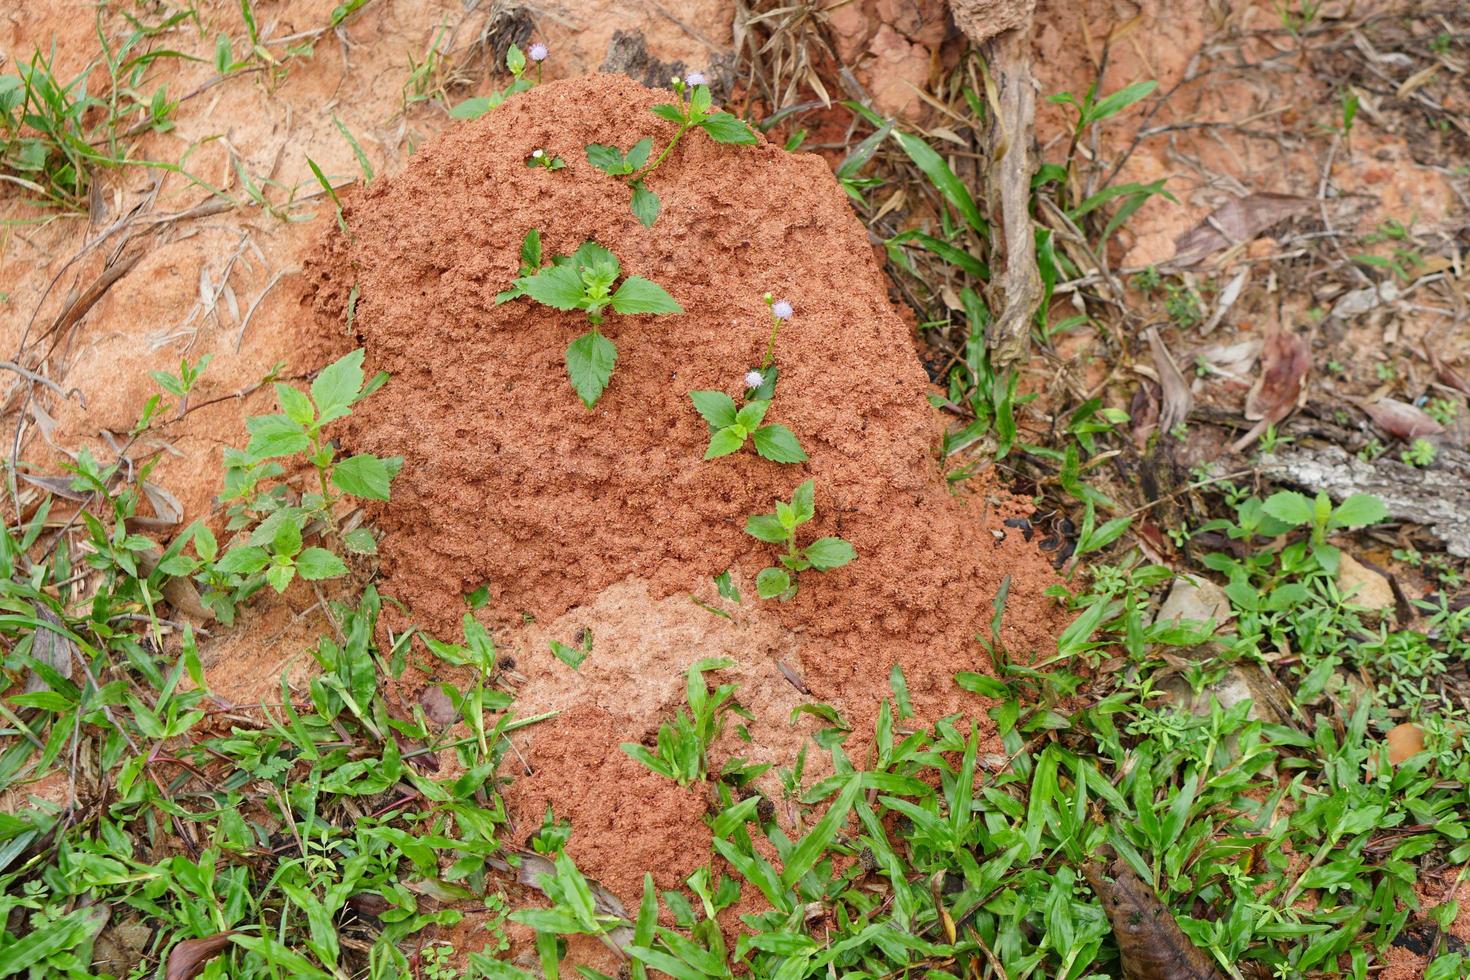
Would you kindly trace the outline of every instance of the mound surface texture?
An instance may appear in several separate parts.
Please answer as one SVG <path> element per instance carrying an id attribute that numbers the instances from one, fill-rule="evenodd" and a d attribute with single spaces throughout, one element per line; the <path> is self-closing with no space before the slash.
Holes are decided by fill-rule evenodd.
<path id="1" fill-rule="evenodd" d="M 751 745 L 727 739 L 730 754 L 787 765 L 810 729 L 789 721 L 790 707 L 814 700 L 833 704 L 856 729 L 848 748 L 858 758 L 895 663 L 902 666 L 920 723 L 957 710 L 983 720 L 985 702 L 954 687 L 954 671 L 987 669 L 976 641 L 1003 576 L 1013 576 L 1006 640 L 1018 652 L 1046 643 L 1056 617 L 1041 595 L 1051 570 L 1014 529 L 1000 542 L 988 529 L 1017 511 L 1007 496 L 952 495 L 935 458 L 942 423 L 926 401 L 927 379 L 866 235 L 823 159 L 770 146 L 724 147 L 693 131 L 648 181 L 664 205 L 652 230 L 630 214 L 628 187 L 586 163 L 584 144 L 628 146 L 650 134 L 662 145 L 674 128 L 648 111 L 669 98 L 619 76 L 549 83 L 425 145 L 400 177 L 379 181 L 346 208 L 351 238 L 332 235 L 316 270 L 318 310 L 340 324 L 348 288 L 359 288 L 353 322 L 370 368 L 393 376 L 352 418 L 344 448 L 407 457 L 390 501 L 373 518 L 383 531 L 384 591 L 406 602 L 415 623 L 446 639 L 458 638 L 465 594 L 488 582 L 492 601 L 479 614 L 516 658 L 517 714 L 556 708 L 558 719 L 525 729 L 531 769 L 508 788 L 516 843 L 535 829 L 548 802 L 574 825 L 572 856 L 617 893 L 636 899 L 643 870 L 654 870 L 663 888 L 708 858 L 701 797 L 632 764 L 616 744 L 648 738 L 682 700 L 681 669 L 699 657 L 730 655 L 741 701 L 756 715 Z M 682 316 L 609 316 L 602 329 L 620 352 L 610 386 L 592 411 L 581 405 L 566 377 L 563 352 L 587 321 L 522 299 L 496 306 L 494 298 L 517 274 L 521 236 L 539 228 L 548 258 L 593 238 L 620 258 L 624 272 L 661 283 L 687 311 Z M 811 462 L 780 466 L 749 451 L 703 463 L 709 430 L 688 399 L 691 389 L 719 389 L 739 398 L 742 374 L 761 358 L 769 328 L 767 290 L 796 307 L 777 344 L 780 383 L 767 420 L 791 427 Z M 754 596 L 754 573 L 774 561 L 777 549 L 744 533 L 746 516 L 769 511 L 807 477 L 816 480 L 816 514 L 800 541 L 836 533 L 854 543 L 859 559 L 837 572 L 807 572 L 793 601 L 763 603 Z M 575 673 L 549 654 L 547 639 L 573 644 L 590 629 L 593 651 Z M 745 597 L 740 604 L 717 599 L 710 579 L 729 568 Z M 524 162 L 539 147 L 566 160 L 565 170 L 528 169 Z M 691 593 L 730 612 L 728 621 L 693 604 Z"/>

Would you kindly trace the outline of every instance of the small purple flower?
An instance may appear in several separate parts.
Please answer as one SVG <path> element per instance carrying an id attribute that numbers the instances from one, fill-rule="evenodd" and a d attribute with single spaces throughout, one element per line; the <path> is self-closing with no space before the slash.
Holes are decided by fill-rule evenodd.
<path id="1" fill-rule="evenodd" d="M 774 316 L 779 319 L 784 320 L 789 319 L 793 314 L 793 307 L 789 301 L 783 299 L 777 301 L 772 305 L 771 310 Z"/>
<path id="2" fill-rule="evenodd" d="M 548 49 L 546 45 L 542 43 L 535 43 L 530 48 L 528 54 L 529 58 L 535 62 L 540 62 L 545 60 L 548 55 Z"/>
<path id="3" fill-rule="evenodd" d="M 690 71 L 685 78 L 685 84 L 691 87 L 707 84 L 706 76 L 702 72 L 696 71 Z"/>
<path id="4" fill-rule="evenodd" d="M 760 387 L 765 381 L 764 377 L 760 371 L 752 370 L 745 374 L 744 379 L 744 384 L 747 389 L 755 389 Z"/>

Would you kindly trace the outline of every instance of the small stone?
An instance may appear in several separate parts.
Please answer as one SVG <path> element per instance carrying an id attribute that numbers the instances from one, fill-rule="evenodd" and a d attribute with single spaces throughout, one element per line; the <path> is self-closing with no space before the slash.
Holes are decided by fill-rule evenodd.
<path id="1" fill-rule="evenodd" d="M 1206 621 L 1212 620 L 1219 626 L 1234 616 L 1228 598 L 1220 587 L 1207 579 L 1190 576 L 1180 576 L 1174 580 L 1173 586 L 1155 618 L 1155 622 Z"/>
<path id="2" fill-rule="evenodd" d="M 1386 739 L 1388 747 L 1388 757 L 1391 764 L 1397 766 L 1416 754 L 1424 750 L 1425 740 L 1423 730 L 1413 723 L 1403 723 L 1396 726 L 1388 732 Z"/>

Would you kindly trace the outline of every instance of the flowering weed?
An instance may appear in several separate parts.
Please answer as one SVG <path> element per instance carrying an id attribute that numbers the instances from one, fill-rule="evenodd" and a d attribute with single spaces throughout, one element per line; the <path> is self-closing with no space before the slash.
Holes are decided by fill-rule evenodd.
<path id="1" fill-rule="evenodd" d="M 775 598 L 785 602 L 797 593 L 795 574 L 811 568 L 823 572 L 843 567 L 857 557 L 853 546 L 841 537 L 829 536 L 818 539 L 804 549 L 797 547 L 796 529 L 814 517 L 814 483 L 809 479 L 796 488 L 790 503 L 778 500 L 774 514 L 755 514 L 747 519 L 746 532 L 762 541 L 787 545 L 787 553 L 779 557 L 784 568 L 767 567 L 758 574 L 756 581 L 758 595 L 764 599 Z"/>
<path id="2" fill-rule="evenodd" d="M 598 401 L 611 376 L 617 356 L 615 345 L 597 330 L 607 308 L 622 314 L 673 314 L 685 311 L 664 289 L 646 278 L 628 275 L 614 291 L 613 287 L 621 275 L 620 261 L 608 250 L 592 241 L 585 242 L 572 256 L 554 256 L 551 264 L 542 268 L 540 234 L 533 229 L 521 243 L 522 272 L 510 289 L 497 295 L 497 303 L 525 296 L 557 310 L 583 310 L 594 327 L 573 341 L 567 350 L 566 361 L 571 384 L 589 409 Z"/>
<path id="3" fill-rule="evenodd" d="M 678 101 L 653 106 L 651 111 L 659 117 L 678 124 L 678 129 L 656 158 L 649 164 L 654 142 L 651 137 L 642 138 L 625 153 L 613 146 L 593 143 L 585 146 L 588 162 L 609 175 L 627 179 L 632 192 L 631 207 L 633 213 L 645 227 L 653 227 L 662 205 L 657 195 L 646 186 L 645 179 L 665 160 L 682 137 L 691 129 L 700 128 L 716 142 L 751 146 L 757 142 L 754 131 L 738 117 L 723 111 L 711 111 L 712 97 L 702 74 L 694 72 L 684 79 L 674 78 L 672 82 Z"/>
<path id="4" fill-rule="evenodd" d="M 780 463 L 799 463 L 808 459 L 793 432 L 785 426 L 777 424 L 761 425 L 770 405 L 770 400 L 753 400 L 738 408 L 731 397 L 720 391 L 701 390 L 689 392 L 696 409 L 709 425 L 711 437 L 704 459 L 708 460 L 731 454 L 742 448 L 748 440 L 753 439 L 757 453 L 767 459 Z"/>
<path id="5" fill-rule="evenodd" d="M 499 106 L 512 96 L 529 90 L 541 81 L 542 64 L 548 53 L 545 44 L 538 43 L 531 46 L 530 61 L 535 64 L 535 79 L 530 78 L 527 72 L 528 62 L 527 55 L 514 43 L 507 50 L 506 67 L 514 78 L 506 88 L 481 97 L 466 99 L 449 110 L 449 115 L 456 119 L 477 119 Z"/>

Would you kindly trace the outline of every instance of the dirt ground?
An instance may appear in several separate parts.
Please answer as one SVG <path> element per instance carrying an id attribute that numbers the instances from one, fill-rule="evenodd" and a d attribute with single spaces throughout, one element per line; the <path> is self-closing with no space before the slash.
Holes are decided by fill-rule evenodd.
<path id="1" fill-rule="evenodd" d="M 632 59 L 631 74 L 699 68 L 741 101 L 734 5 L 723 0 L 670 4 L 593 0 L 531 6 L 376 0 L 334 31 L 329 0 L 257 3 L 262 38 L 311 40 L 304 53 L 212 85 L 214 37 L 242 32 L 238 3 L 208 0 L 163 40 L 205 61 L 163 63 L 153 77 L 181 102 L 173 129 L 139 138 L 134 157 L 176 161 L 240 206 L 179 175 L 139 167 L 105 172 L 85 213 L 61 214 L 0 186 L 0 351 L 48 384 L 0 374 L 7 447 L 24 473 L 50 475 L 82 448 L 111 460 L 156 387 L 150 373 L 213 357 L 187 411 L 128 451 L 180 510 L 166 519 L 220 523 L 221 449 L 245 443 L 245 418 L 274 410 L 267 378 L 304 379 L 354 344 L 393 378 L 346 431 L 346 447 L 408 457 L 392 502 L 367 514 L 383 534 L 380 588 L 406 604 L 391 622 L 455 640 L 466 594 L 488 582 L 493 602 L 478 615 L 494 629 L 523 713 L 561 712 L 522 734 L 525 773 L 507 791 L 516 843 L 535 831 L 548 804 L 577 828 L 571 849 L 582 869 L 631 904 L 646 870 L 671 888 L 709 851 L 703 800 L 636 765 L 616 746 L 646 739 L 682 700 L 682 672 L 698 658 L 730 656 L 753 740 L 721 742 L 720 755 L 787 766 L 818 725 L 791 712 L 812 699 L 834 704 L 859 734 L 870 729 L 894 663 L 903 666 L 921 722 L 958 710 L 984 723 L 985 703 L 947 683 L 957 670 L 986 670 L 976 636 L 1004 576 L 1012 577 L 1005 641 L 1015 651 L 1043 649 L 1065 619 L 1042 592 L 1059 579 L 1050 557 L 1003 521 L 1033 513 L 993 472 L 952 495 L 933 451 L 947 420 L 924 400 L 930 391 L 911 317 L 897 310 L 877 251 L 829 172 L 842 153 L 815 140 L 814 154 L 784 154 L 782 128 L 741 154 L 690 141 L 655 181 L 666 210 L 654 232 L 631 219 L 624 190 L 573 152 L 592 140 L 626 145 L 642 133 L 653 96 L 622 77 L 594 78 L 620 31 L 640 33 L 649 57 Z M 1154 79 L 1167 97 L 1146 115 L 1104 125 L 1090 153 L 1122 161 L 1118 181 L 1166 181 L 1177 203 L 1153 198 L 1119 231 L 1105 260 L 1124 272 L 1181 261 L 1180 240 L 1244 194 L 1284 194 L 1277 206 L 1355 233 L 1401 222 L 1423 243 L 1465 242 L 1467 202 L 1466 133 L 1430 129 L 1374 92 L 1395 67 L 1380 23 L 1326 54 L 1282 38 L 1279 3 L 1039 0 L 1033 49 L 1040 96 Z M 1302 242 L 1249 236 L 1187 266 L 1201 282 L 1244 282 L 1231 305 L 1212 287 L 1218 334 L 1174 343 L 1180 365 L 1234 348 L 1240 369 L 1189 378 L 1197 400 L 1239 414 L 1265 337 L 1300 323 L 1353 356 L 1334 383 L 1362 394 L 1392 350 L 1435 348 L 1451 363 L 1470 349 L 1463 301 L 1427 300 L 1409 316 L 1311 317 L 1341 296 L 1341 286 L 1290 278 Z M 613 387 L 595 412 L 569 398 L 560 358 L 575 322 L 490 301 L 515 272 L 521 233 L 536 226 L 556 252 L 595 236 L 635 272 L 675 269 L 661 280 L 689 314 L 608 327 L 621 352 Z M 949 120 L 921 92 L 964 47 L 937 1 L 836 4 L 824 18 L 832 62 L 848 65 L 879 111 L 941 135 Z M 725 466 L 693 463 L 706 436 L 686 391 L 733 386 L 764 340 L 762 289 L 791 298 L 797 314 L 781 341 L 781 419 L 803 433 L 812 464 L 785 468 L 745 455 Z M 212 691 L 239 704 L 273 696 L 281 669 L 305 677 L 304 648 L 328 626 L 318 596 L 302 588 L 252 606 L 232 629 L 213 627 L 202 651 Z M 782 606 L 752 604 L 753 578 L 770 550 L 740 532 L 741 516 L 815 477 L 819 528 L 854 541 L 860 560 Z M 0 55 L 14 63 L 54 45 L 58 76 L 82 72 L 96 52 L 96 31 L 125 32 L 121 9 L 58 1 L 0 11 Z M 458 124 L 441 106 L 505 84 L 486 70 L 510 40 L 546 42 L 545 85 L 477 122 Z M 1114 369 L 1099 356 L 1100 327 L 1068 333 L 1026 367 L 1030 389 L 1101 389 Z M 1065 159 L 1072 117 L 1040 98 L 1036 133 L 1042 160 Z M 376 171 L 368 188 L 343 189 L 348 242 L 307 161 L 343 186 L 361 171 L 348 131 Z M 1360 85 L 1363 99 L 1351 134 L 1334 136 L 1336 79 Z M 438 675 L 422 659 L 393 692 L 406 713 Z M 587 630 L 594 652 L 576 672 L 548 652 Z M 526 169 L 529 150 L 562 141 L 567 171 Z M 1364 21 L 1383 5 L 1325 3 L 1322 21 Z M 30 513 L 41 493 L 22 479 L 6 516 Z M 747 601 L 720 600 L 711 578 L 728 568 Z M 1442 103 L 1465 94 L 1429 76 L 1415 86 Z M 1387 976 L 1417 976 L 1423 961 L 1404 951 Z M 567 193 L 571 179 L 602 183 L 596 195 Z M 351 327 L 344 309 L 348 284 L 359 288 Z"/>

